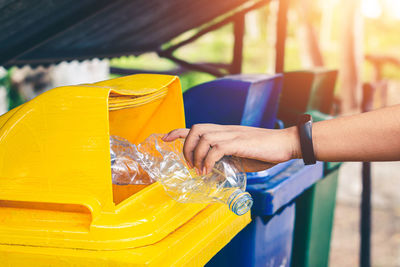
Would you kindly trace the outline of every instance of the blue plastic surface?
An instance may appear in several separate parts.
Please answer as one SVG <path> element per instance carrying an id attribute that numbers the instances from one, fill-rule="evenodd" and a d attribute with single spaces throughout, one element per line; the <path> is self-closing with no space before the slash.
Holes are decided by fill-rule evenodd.
<path id="1" fill-rule="evenodd" d="M 230 125 L 241 125 L 270 128 L 274 128 L 277 112 L 279 95 L 282 87 L 282 74 L 270 75 L 261 74 L 247 75 L 240 74 L 229 76 L 211 81 L 194 87 L 190 89 L 183 94 L 187 128 L 198 123 L 212 123 Z"/>
<path id="2" fill-rule="evenodd" d="M 295 219 L 295 204 L 294 200 L 323 176 L 323 162 L 318 162 L 314 165 L 305 166 L 302 160 L 293 160 L 277 165 L 268 170 L 261 172 L 249 174 L 248 179 L 247 191 L 252 195 L 254 202 L 252 209 L 252 222 L 244 229 L 227 245 L 216 255 L 211 259 L 207 266 L 244 266 L 290 266 L 292 250 Z"/>
<path id="3" fill-rule="evenodd" d="M 274 176 L 275 176 L 286 169 L 291 165 L 296 162 L 298 161 L 296 160 L 289 160 L 289 161 L 281 163 L 278 164 L 268 169 L 262 171 L 256 172 L 248 172 L 247 175 L 247 184 L 249 185 L 262 183 L 266 182 L 272 178 Z"/>
<path id="4" fill-rule="evenodd" d="M 291 203 L 273 216 L 255 217 L 251 223 L 237 235 L 233 238 L 231 242 L 227 245 L 206 264 L 207 267 L 220 267 L 224 266 L 235 267 L 266 266 L 275 267 L 286 266 L 290 266 L 293 238 L 295 215 L 295 203 Z"/>
<path id="5" fill-rule="evenodd" d="M 272 215 L 279 209 L 294 199 L 311 186 L 317 181 L 323 177 L 323 162 L 318 162 L 314 165 L 309 165 L 305 166 L 302 160 L 295 160 L 285 169 L 274 176 L 270 176 L 261 183 L 248 183 L 246 190 L 252 195 L 254 201 L 252 209 L 252 216 L 261 216 Z"/>

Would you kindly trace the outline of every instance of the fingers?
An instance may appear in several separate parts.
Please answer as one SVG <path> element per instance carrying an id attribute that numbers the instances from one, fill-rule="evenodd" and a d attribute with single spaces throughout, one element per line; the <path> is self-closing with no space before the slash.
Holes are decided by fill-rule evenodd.
<path id="1" fill-rule="evenodd" d="M 189 132 L 189 129 L 181 128 L 180 129 L 176 129 L 170 132 L 163 136 L 162 140 L 166 142 L 170 142 L 175 140 L 179 138 L 186 138 Z"/>
<path id="2" fill-rule="evenodd" d="M 208 124 L 195 124 L 197 125 L 193 125 L 191 129 L 181 128 L 176 129 L 171 131 L 163 136 L 162 139 L 162 140 L 166 142 L 170 142 L 175 140 L 178 138 L 186 138 L 190 131 L 194 129 L 199 132 L 200 128 L 203 129 L 214 128 L 222 130 L 220 125 Z"/>
<path id="3" fill-rule="evenodd" d="M 232 141 L 236 138 L 236 133 L 234 132 L 216 131 L 218 132 L 208 132 L 201 135 L 200 139 L 193 152 L 194 165 L 199 171 L 204 172 L 205 172 L 204 167 L 204 160 L 211 147 L 212 147 L 216 144 L 222 142 Z"/>
<path id="4" fill-rule="evenodd" d="M 234 155 L 236 152 L 236 150 L 233 144 L 235 144 L 232 142 L 220 142 L 212 147 L 209 151 L 205 159 L 204 158 L 204 163 L 205 173 L 202 174 L 205 175 L 209 173 L 212 169 L 217 161 L 219 161 L 223 156 L 228 155 Z"/>
<path id="5" fill-rule="evenodd" d="M 203 167 L 203 161 L 210 149 L 212 145 L 210 142 L 209 138 L 203 135 L 200 139 L 193 152 L 193 156 L 194 166 L 195 167 L 202 173 L 204 172 Z"/>
<path id="6" fill-rule="evenodd" d="M 185 158 L 188 162 L 191 167 L 196 167 L 200 173 L 203 172 L 203 161 L 209 149 L 217 142 L 225 141 L 231 139 L 234 135 L 234 133 L 228 131 L 226 126 L 217 125 L 211 124 L 197 124 L 193 125 L 185 141 L 183 151 Z"/>
<path id="7" fill-rule="evenodd" d="M 190 167 L 196 167 L 200 173 L 205 172 L 204 159 L 206 158 L 209 151 L 211 147 L 215 145 L 216 143 L 225 142 L 234 138 L 236 133 L 234 130 L 237 129 L 237 126 L 230 126 L 210 124 L 194 124 L 191 129 L 177 129 L 172 131 L 163 137 L 163 140 L 167 142 L 173 141 L 179 138 L 185 138 L 185 144 L 184 142 L 183 152 L 184 156 Z"/>
<path id="8" fill-rule="evenodd" d="M 233 126 L 209 124 L 196 124 L 190 129 L 177 129 L 172 131 L 163 137 L 164 142 L 173 141 L 179 138 L 185 138 L 183 153 L 186 160 L 191 168 L 195 166 L 199 173 L 205 175 L 210 173 L 216 162 L 226 155 L 230 155 L 240 157 L 244 160 L 243 165 L 246 171 L 258 171 L 271 167 L 270 162 L 280 162 L 286 160 L 286 157 L 280 156 L 282 149 L 282 141 L 276 142 L 274 137 L 281 134 L 275 130 L 269 130 L 244 126 Z"/>
<path id="9" fill-rule="evenodd" d="M 195 124 L 197 125 L 193 125 L 188 134 L 186 138 L 184 143 L 183 152 L 184 156 L 190 167 L 194 167 L 194 150 L 198 143 L 200 139 L 202 133 L 200 124 Z"/>

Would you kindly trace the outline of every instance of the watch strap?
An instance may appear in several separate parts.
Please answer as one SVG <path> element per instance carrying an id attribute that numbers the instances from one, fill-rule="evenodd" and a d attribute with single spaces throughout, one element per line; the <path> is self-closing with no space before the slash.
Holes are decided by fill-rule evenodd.
<path id="1" fill-rule="evenodd" d="M 305 165 L 309 165 L 317 163 L 316 162 L 316 160 L 313 147 L 312 134 L 312 119 L 311 115 L 307 114 L 304 114 L 299 117 L 297 125 L 300 141 L 301 150 L 303 159 Z"/>

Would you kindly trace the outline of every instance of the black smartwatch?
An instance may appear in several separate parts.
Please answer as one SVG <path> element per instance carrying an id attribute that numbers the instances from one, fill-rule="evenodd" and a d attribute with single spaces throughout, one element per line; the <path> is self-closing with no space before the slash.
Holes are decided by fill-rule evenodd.
<path id="1" fill-rule="evenodd" d="M 309 165 L 317 163 L 316 162 L 316 160 L 313 147 L 312 136 L 312 116 L 307 114 L 302 114 L 304 115 L 299 116 L 297 127 L 299 135 L 300 141 L 301 150 L 303 159 L 305 165 Z"/>

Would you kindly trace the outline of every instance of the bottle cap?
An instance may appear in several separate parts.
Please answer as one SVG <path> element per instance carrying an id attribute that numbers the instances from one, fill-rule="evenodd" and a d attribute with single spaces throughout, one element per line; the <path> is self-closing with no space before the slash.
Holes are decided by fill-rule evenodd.
<path id="1" fill-rule="evenodd" d="M 229 207 L 229 209 L 237 215 L 241 216 L 249 211 L 253 203 L 253 200 L 251 196 L 248 192 L 242 191 L 241 189 L 237 189 L 229 198 L 227 203 Z"/>

